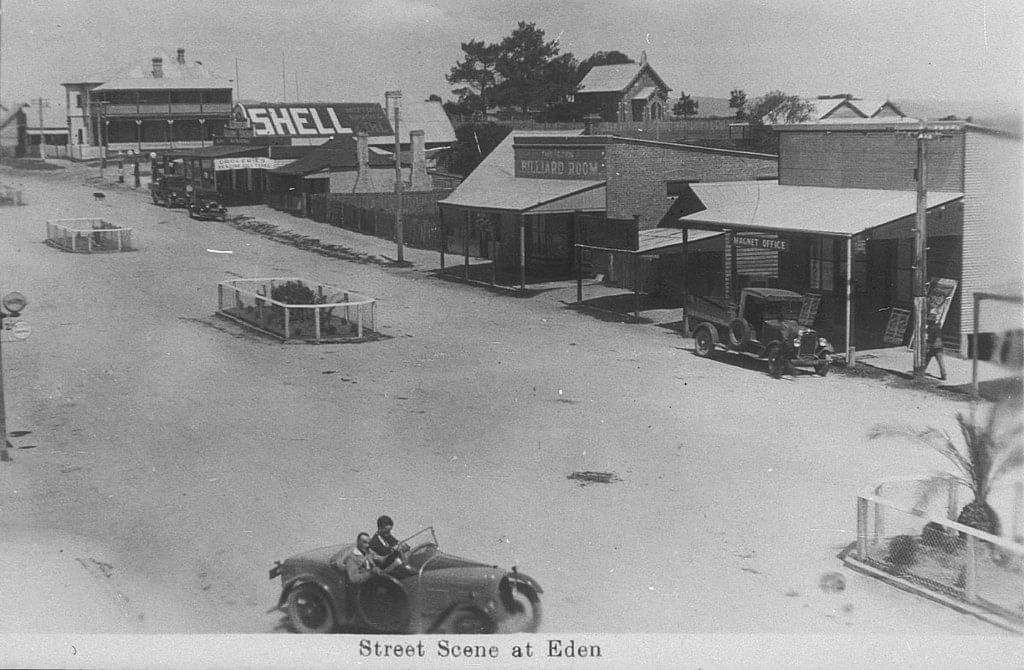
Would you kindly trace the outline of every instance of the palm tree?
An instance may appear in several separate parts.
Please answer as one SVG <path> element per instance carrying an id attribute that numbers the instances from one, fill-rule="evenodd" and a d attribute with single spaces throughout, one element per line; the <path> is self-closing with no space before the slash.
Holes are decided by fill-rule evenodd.
<path id="1" fill-rule="evenodd" d="M 911 441 L 935 449 L 954 465 L 955 472 L 948 473 L 972 492 L 974 498 L 959 513 L 957 522 L 999 536 L 1001 529 L 999 519 L 988 503 L 988 497 L 995 483 L 1005 474 L 1024 465 L 1024 447 L 1022 443 L 1021 402 L 1019 398 L 1002 401 L 992 406 L 985 417 L 980 419 L 960 413 L 956 415 L 961 440 L 956 440 L 945 431 L 930 427 L 920 430 L 907 426 L 879 425 L 869 431 L 869 439 L 890 436 L 904 437 Z M 921 503 L 943 489 L 948 478 L 946 473 L 935 473 L 922 482 Z"/>

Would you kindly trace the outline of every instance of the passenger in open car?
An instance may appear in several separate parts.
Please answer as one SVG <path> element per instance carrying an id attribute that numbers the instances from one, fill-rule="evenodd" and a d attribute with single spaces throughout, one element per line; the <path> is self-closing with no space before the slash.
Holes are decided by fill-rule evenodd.
<path id="1" fill-rule="evenodd" d="M 351 584 L 357 584 L 367 581 L 370 577 L 383 573 L 378 564 L 380 559 L 369 550 L 370 537 L 368 533 L 362 532 L 357 535 L 356 547 L 344 556 L 342 566 Z"/>

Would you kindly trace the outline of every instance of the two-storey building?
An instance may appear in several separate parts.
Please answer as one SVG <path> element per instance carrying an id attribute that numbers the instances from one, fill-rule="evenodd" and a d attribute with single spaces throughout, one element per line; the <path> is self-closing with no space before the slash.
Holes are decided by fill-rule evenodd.
<path id="1" fill-rule="evenodd" d="M 104 148 L 107 153 L 134 150 L 146 153 L 157 150 L 199 147 L 210 144 L 214 136 L 221 134 L 232 114 L 232 81 L 217 76 L 199 61 L 187 59 L 183 48 L 179 48 L 173 57 L 161 53 L 109 76 L 90 77 L 65 83 L 69 153 L 72 158 L 85 159 L 100 157 Z"/>

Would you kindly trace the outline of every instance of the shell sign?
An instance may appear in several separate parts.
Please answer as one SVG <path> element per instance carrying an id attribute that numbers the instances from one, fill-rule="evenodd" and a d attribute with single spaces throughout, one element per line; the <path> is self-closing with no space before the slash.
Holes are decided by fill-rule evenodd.
<path id="1" fill-rule="evenodd" d="M 378 103 L 254 103 L 244 105 L 240 104 L 235 107 L 233 118 L 240 121 L 247 121 L 255 137 L 327 137 L 364 132 L 372 136 L 394 134 L 383 109 Z"/>

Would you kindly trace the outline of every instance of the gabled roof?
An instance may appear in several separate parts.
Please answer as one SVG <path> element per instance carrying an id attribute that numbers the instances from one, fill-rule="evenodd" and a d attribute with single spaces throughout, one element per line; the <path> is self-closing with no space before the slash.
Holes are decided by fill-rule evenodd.
<path id="1" fill-rule="evenodd" d="M 452 193 L 438 204 L 471 208 L 505 210 L 524 212 L 587 191 L 599 188 L 603 189 L 604 181 L 525 178 L 515 178 L 514 138 L 530 135 L 548 137 L 562 136 L 573 137 L 583 134 L 579 131 L 555 134 L 549 131 L 512 131 Z"/>
<path id="2" fill-rule="evenodd" d="M 353 170 L 358 168 L 358 162 L 357 139 L 351 135 L 341 135 L 314 148 L 304 156 L 289 164 L 269 171 L 276 174 L 287 175 L 298 175 L 302 176 L 335 169 L 344 170 Z M 373 152 L 368 152 L 368 162 L 370 167 L 393 167 L 393 162 Z"/>
<path id="3" fill-rule="evenodd" d="M 27 106 L 26 103 L 14 103 L 16 104 L 4 105 L 0 105 L 0 129 L 4 128 L 12 122 L 23 108 Z"/>
<path id="4" fill-rule="evenodd" d="M 666 91 L 671 90 L 654 70 L 648 62 L 642 60 L 640 63 L 596 66 L 591 69 L 577 87 L 577 94 L 616 92 L 621 92 L 627 89 L 645 72 L 649 73 L 656 82 Z"/>

